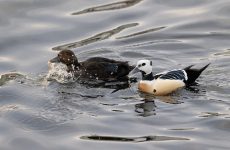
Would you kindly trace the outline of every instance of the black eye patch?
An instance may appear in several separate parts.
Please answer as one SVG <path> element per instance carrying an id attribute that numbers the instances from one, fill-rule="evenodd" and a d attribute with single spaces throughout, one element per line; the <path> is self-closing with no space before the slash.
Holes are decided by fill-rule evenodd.
<path id="1" fill-rule="evenodd" d="M 147 63 L 142 63 L 142 66 L 145 66 L 146 64 Z"/>

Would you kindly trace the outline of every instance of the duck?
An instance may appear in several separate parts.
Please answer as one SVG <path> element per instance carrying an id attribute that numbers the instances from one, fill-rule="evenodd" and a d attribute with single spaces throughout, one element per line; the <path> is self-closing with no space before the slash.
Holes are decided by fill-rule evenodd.
<path id="1" fill-rule="evenodd" d="M 48 61 L 49 66 L 52 66 L 49 64 L 56 63 L 61 63 L 61 64 L 66 66 L 66 70 L 68 73 L 72 73 L 76 78 L 91 79 L 93 79 L 105 81 L 121 81 L 128 80 L 128 75 L 130 71 L 134 69 L 134 66 L 129 65 L 127 61 L 119 61 L 112 59 L 101 57 L 93 57 L 81 62 L 79 62 L 76 56 L 73 51 L 69 50 L 61 50 L 56 57 Z"/>
<path id="2" fill-rule="evenodd" d="M 142 75 L 142 79 L 138 82 L 138 87 L 139 91 L 150 94 L 152 94 L 155 96 L 163 96 L 168 95 L 179 89 L 183 87 L 188 87 L 194 85 L 196 82 L 196 80 L 200 75 L 210 64 L 210 63 L 206 65 L 199 69 L 195 69 L 191 68 L 195 65 L 191 65 L 186 67 L 182 69 L 175 69 L 167 71 L 166 71 L 153 75 L 152 68 L 152 61 L 143 59 L 145 60 L 140 60 L 138 61 L 136 67 L 130 72 L 130 76 L 140 71 Z"/>

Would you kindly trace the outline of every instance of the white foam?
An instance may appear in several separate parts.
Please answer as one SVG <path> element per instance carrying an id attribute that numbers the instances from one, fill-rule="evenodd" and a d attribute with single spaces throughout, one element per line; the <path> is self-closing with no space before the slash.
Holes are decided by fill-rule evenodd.
<path id="1" fill-rule="evenodd" d="M 74 77 L 73 73 L 69 72 L 67 72 L 67 66 L 65 64 L 59 63 L 51 63 L 47 64 L 49 65 L 49 71 L 46 78 L 48 79 L 46 80 L 55 80 L 60 83 L 67 83 L 72 82 L 74 81 Z"/>

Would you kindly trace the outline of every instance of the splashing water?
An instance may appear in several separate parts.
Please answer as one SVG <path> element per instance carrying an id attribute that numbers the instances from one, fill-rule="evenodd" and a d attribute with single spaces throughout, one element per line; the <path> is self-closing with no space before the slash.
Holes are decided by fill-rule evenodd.
<path id="1" fill-rule="evenodd" d="M 46 77 L 46 78 L 48 81 L 55 80 L 60 83 L 66 83 L 73 82 L 77 79 L 74 78 L 74 74 L 70 72 L 65 71 L 67 70 L 67 66 L 61 63 L 50 63 L 48 64 L 49 66 L 49 71 Z"/>

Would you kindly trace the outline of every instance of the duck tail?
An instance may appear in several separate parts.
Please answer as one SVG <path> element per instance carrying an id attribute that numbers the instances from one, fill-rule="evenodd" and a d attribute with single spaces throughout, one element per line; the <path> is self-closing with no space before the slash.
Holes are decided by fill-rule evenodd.
<path id="1" fill-rule="evenodd" d="M 201 73 L 212 63 L 210 63 L 206 65 L 200 69 L 200 73 Z"/>
<path id="2" fill-rule="evenodd" d="M 191 67 L 195 65 L 191 65 L 185 68 L 184 69 L 187 74 L 188 80 L 186 82 L 187 85 L 191 85 L 191 84 L 195 83 L 195 81 L 200 75 L 210 64 L 211 63 L 208 64 L 203 67 L 199 69 L 192 69 Z"/>

